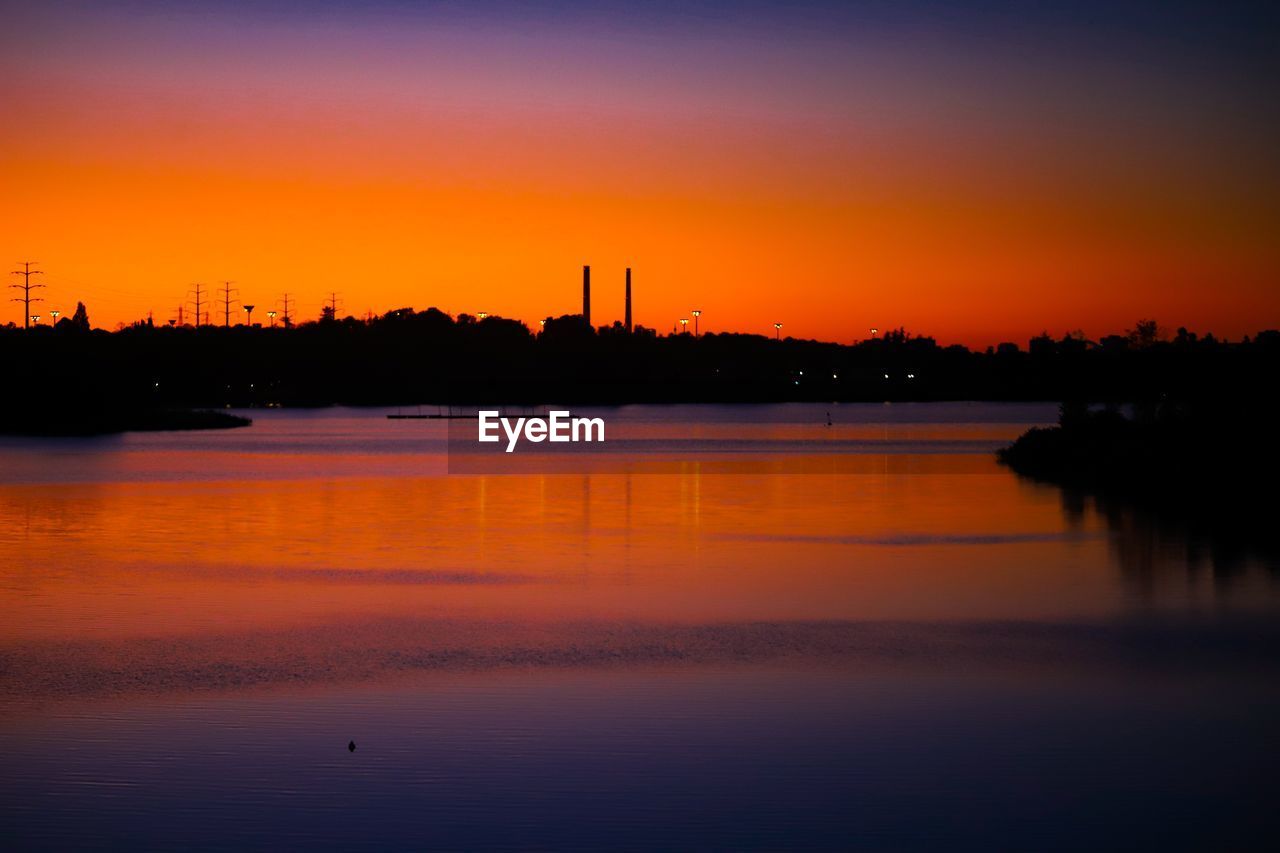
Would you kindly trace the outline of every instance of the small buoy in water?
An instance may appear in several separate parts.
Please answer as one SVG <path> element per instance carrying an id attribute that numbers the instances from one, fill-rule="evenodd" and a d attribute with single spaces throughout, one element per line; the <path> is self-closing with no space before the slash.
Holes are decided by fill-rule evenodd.
<path id="1" fill-rule="evenodd" d="M 350 752 L 354 752 L 356 748 L 354 741 L 350 741 L 348 745 L 348 749 Z"/>

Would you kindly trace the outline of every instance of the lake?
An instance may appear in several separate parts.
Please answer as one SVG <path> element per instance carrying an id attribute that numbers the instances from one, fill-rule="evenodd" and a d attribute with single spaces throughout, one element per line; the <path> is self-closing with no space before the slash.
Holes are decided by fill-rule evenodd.
<path id="1" fill-rule="evenodd" d="M 445 421 L 386 419 L 395 409 L 253 410 L 249 429 L 77 439 L 0 439 L 0 714 L 4 736 L 0 828 L 5 848 L 200 848 L 891 849 L 1270 848 L 1280 827 L 1274 806 L 1280 731 L 1280 565 L 1226 543 L 1192 541 L 1158 519 L 1022 479 L 995 463 L 994 451 L 1031 426 L 1056 420 L 1053 404 L 947 404 L 622 407 L 581 411 L 606 418 L 610 439 L 597 455 L 524 457 L 508 471 L 458 474 Z"/>

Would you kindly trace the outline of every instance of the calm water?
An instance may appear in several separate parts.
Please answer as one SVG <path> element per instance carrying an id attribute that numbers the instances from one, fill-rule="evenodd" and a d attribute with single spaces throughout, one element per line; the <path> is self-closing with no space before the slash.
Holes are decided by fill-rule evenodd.
<path id="1" fill-rule="evenodd" d="M 1262 559 L 1213 543 L 1193 543 L 1138 512 L 1095 506 L 998 468 L 991 452 L 1031 425 L 1054 420 L 1054 406 L 947 405 L 628 408 L 604 411 L 617 449 L 597 471 L 556 472 L 554 460 L 517 474 L 449 475 L 445 424 L 384 419 L 385 410 L 256 411 L 249 430 L 71 440 L 0 440 L 0 709 L 5 744 L 0 783 L 0 842 L 6 847 L 383 847 L 1028 849 L 1273 847 L 1280 735 L 1280 575 Z"/>

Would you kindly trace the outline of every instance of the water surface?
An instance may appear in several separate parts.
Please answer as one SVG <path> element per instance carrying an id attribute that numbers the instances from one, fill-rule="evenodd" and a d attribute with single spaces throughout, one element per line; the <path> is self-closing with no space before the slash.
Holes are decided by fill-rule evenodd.
<path id="1" fill-rule="evenodd" d="M 1260 846 L 1275 833 L 1273 768 L 1280 751 L 1276 566 L 1239 552 L 1228 561 L 1126 509 L 1098 513 L 1088 501 L 1019 478 L 994 463 L 993 449 L 1057 413 L 1046 405 L 635 407 L 601 411 L 617 441 L 610 464 L 586 472 L 545 462 L 516 474 L 450 475 L 446 424 L 385 419 L 386 410 L 252 411 L 253 427 L 225 432 L 133 434 L 105 439 L 0 440 L 0 698 L 7 748 L 0 780 L 0 824 L 15 846 L 278 846 L 621 847 L 1019 848 Z"/>

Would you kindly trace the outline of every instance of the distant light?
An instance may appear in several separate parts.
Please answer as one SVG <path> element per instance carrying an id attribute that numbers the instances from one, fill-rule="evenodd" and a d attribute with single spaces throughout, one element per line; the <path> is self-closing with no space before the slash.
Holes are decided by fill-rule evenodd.
<path id="1" fill-rule="evenodd" d="M 835 373 L 832 374 L 832 379 L 835 380 L 837 380 L 838 379 L 838 375 Z"/>
<path id="2" fill-rule="evenodd" d="M 887 373 L 883 375 L 886 380 L 890 378 L 889 373 L 888 375 Z"/>
<path id="3" fill-rule="evenodd" d="M 908 373 L 907 376 L 908 379 L 914 379 L 915 377 L 914 373 Z"/>

